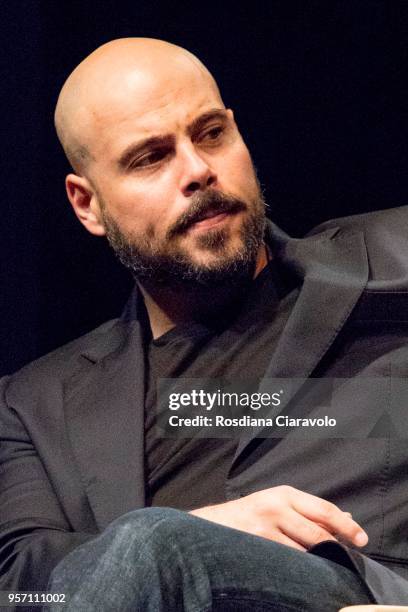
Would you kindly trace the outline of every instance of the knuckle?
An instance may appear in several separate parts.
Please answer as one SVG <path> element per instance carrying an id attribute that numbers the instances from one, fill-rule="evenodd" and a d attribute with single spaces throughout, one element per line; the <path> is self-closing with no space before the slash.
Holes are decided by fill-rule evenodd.
<path id="1" fill-rule="evenodd" d="M 335 505 L 331 503 L 326 501 L 322 501 L 320 507 L 320 514 L 322 518 L 326 521 L 329 521 L 334 518 L 337 509 Z"/>
<path id="2" fill-rule="evenodd" d="M 275 488 L 282 494 L 286 496 L 288 496 L 292 494 L 294 490 L 294 488 L 289 485 L 281 485 Z"/>
<path id="3" fill-rule="evenodd" d="M 286 509 L 290 504 L 290 495 L 291 487 L 284 485 L 275 488 L 272 493 L 268 500 L 269 509 L 275 513 L 280 513 Z"/>

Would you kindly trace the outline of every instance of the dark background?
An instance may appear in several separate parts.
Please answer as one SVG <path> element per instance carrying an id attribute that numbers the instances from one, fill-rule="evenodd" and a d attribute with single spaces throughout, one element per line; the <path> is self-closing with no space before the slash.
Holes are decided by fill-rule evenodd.
<path id="1" fill-rule="evenodd" d="M 237 121 L 253 155 L 275 221 L 291 234 L 299 235 L 328 218 L 407 204 L 408 68 L 408 2 L 395 0 L 331 0 L 218 2 L 110 1 L 71 0 L 67 1 L 16 0 L 1 3 L 0 32 L 2 43 L 1 174 L 1 250 L 0 373 L 7 373 L 118 314 L 131 286 L 130 276 L 117 264 L 103 240 L 89 236 L 76 219 L 65 197 L 63 179 L 69 168 L 53 132 L 52 115 L 58 91 L 69 72 L 93 49 L 110 39 L 128 36 L 148 36 L 166 39 L 189 49 L 204 61 L 219 82 L 225 103 L 235 110 Z"/>

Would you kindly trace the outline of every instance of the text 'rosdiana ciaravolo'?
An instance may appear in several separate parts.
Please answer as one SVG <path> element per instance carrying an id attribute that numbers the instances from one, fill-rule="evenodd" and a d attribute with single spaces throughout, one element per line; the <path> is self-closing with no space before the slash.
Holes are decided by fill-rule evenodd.
<path id="1" fill-rule="evenodd" d="M 281 404 L 284 391 L 269 393 L 247 393 L 225 392 L 218 390 L 214 392 L 209 392 L 195 389 L 188 392 L 178 393 L 169 393 L 168 409 L 174 413 L 181 409 L 192 408 L 204 410 L 208 413 L 233 407 L 255 411 L 262 409 L 278 408 Z M 268 427 L 294 427 L 298 428 L 321 427 L 336 427 L 336 419 L 328 416 L 305 418 L 296 418 L 283 414 L 279 414 L 275 417 L 269 416 L 260 417 L 253 414 L 244 414 L 237 416 L 231 416 L 223 414 L 196 414 L 192 416 L 182 416 L 178 414 L 170 414 L 168 418 L 168 425 L 175 428 L 182 427 L 213 427 L 217 428 Z"/>

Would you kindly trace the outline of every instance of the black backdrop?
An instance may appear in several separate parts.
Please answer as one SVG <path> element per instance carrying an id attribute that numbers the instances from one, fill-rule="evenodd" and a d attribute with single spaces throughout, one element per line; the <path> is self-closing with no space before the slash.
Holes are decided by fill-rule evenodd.
<path id="1" fill-rule="evenodd" d="M 0 373 L 7 373 L 119 313 L 131 283 L 102 240 L 90 237 L 76 220 L 65 198 L 63 179 L 68 167 L 53 132 L 52 115 L 57 93 L 67 75 L 84 56 L 108 39 L 128 36 L 160 37 L 184 46 L 203 59 L 218 80 L 226 104 L 234 108 L 240 128 L 252 152 L 275 221 L 292 234 L 299 235 L 327 218 L 407 204 L 408 70 L 408 0 L 279 0 L 205 3 L 201 2 L 59 0 L 16 0 L 1 3 L 0 18 L 2 53 L 1 225 L 0 234 L 1 340 Z"/>

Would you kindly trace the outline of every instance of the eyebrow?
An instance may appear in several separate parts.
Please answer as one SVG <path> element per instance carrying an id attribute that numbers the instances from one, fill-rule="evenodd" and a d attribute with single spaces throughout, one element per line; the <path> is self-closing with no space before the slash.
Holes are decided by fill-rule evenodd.
<path id="1" fill-rule="evenodd" d="M 191 135 L 198 131 L 204 125 L 211 119 L 221 119 L 226 120 L 228 117 L 227 113 L 227 109 L 212 109 L 201 115 L 193 121 L 191 125 L 187 129 L 188 134 Z"/>
<path id="2" fill-rule="evenodd" d="M 127 167 L 135 156 L 145 150 L 152 148 L 157 148 L 161 147 L 170 146 L 174 144 L 174 137 L 169 135 L 157 135 L 159 136 L 150 137 L 136 143 L 134 143 L 127 147 L 123 153 L 118 160 L 118 164 L 120 168 L 127 168 Z"/>
<path id="3" fill-rule="evenodd" d="M 134 157 L 139 153 L 147 149 L 170 146 L 174 145 L 174 136 L 164 134 L 146 138 L 136 143 L 133 143 L 127 147 L 118 160 L 118 166 L 123 169 L 127 167 Z M 227 118 L 227 109 L 212 109 L 197 117 L 187 128 L 187 133 L 191 136 L 206 124 L 210 119 L 221 119 L 225 121 Z"/>

